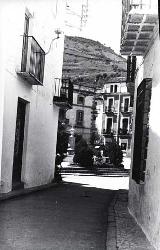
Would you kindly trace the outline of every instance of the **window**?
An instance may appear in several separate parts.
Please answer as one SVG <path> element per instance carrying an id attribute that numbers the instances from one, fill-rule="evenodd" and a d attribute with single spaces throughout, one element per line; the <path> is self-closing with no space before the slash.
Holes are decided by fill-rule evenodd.
<path id="1" fill-rule="evenodd" d="M 127 148 L 127 143 L 121 143 L 121 150 L 126 150 Z"/>
<path id="2" fill-rule="evenodd" d="M 80 110 L 77 110 L 76 115 L 76 124 L 79 126 L 83 126 L 84 115 L 84 111 Z"/>
<path id="3" fill-rule="evenodd" d="M 128 123 L 128 118 L 123 118 L 122 123 L 122 134 L 127 134 L 128 132 L 128 125 L 129 121 Z"/>
<path id="4" fill-rule="evenodd" d="M 110 85 L 110 93 L 113 93 L 113 85 Z"/>
<path id="5" fill-rule="evenodd" d="M 106 127 L 107 133 L 111 133 L 112 131 L 112 118 L 107 118 L 107 129 Z"/>
<path id="6" fill-rule="evenodd" d="M 114 88 L 114 93 L 117 93 L 117 85 L 115 85 Z"/>
<path id="7" fill-rule="evenodd" d="M 139 184 L 145 181 L 145 177 L 146 162 L 147 156 L 147 151 L 149 136 L 149 116 L 150 104 L 151 94 L 152 80 L 148 78 L 144 79 L 138 87 L 137 90 L 136 112 L 135 127 L 134 142 L 133 161 L 132 178 Z"/>
<path id="8" fill-rule="evenodd" d="M 78 95 L 77 100 L 77 104 L 84 105 L 85 98 L 83 97 L 85 96 Z"/>
<path id="9" fill-rule="evenodd" d="M 122 128 L 124 129 L 128 129 L 128 119 L 126 118 L 124 118 L 122 122 Z"/>
<path id="10" fill-rule="evenodd" d="M 113 111 L 113 103 L 114 99 L 113 98 L 109 98 L 108 101 L 108 110 L 109 112 Z"/>
<path id="11" fill-rule="evenodd" d="M 124 112 L 128 112 L 129 108 L 129 98 L 125 98 L 124 101 Z"/>
<path id="12" fill-rule="evenodd" d="M 33 36 L 29 36 L 29 29 L 30 19 L 29 14 L 25 14 L 24 29 L 23 40 L 22 53 L 21 68 L 20 72 L 17 72 L 20 76 L 29 82 L 30 84 L 35 85 L 42 85 L 43 81 L 44 71 L 45 57 L 45 53 L 44 51 L 36 40 Z"/>

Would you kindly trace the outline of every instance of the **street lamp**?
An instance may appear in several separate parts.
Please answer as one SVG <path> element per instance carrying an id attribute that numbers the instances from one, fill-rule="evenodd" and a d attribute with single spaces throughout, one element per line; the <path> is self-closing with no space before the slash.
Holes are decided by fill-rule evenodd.
<path id="1" fill-rule="evenodd" d="M 50 52 L 52 45 L 54 41 L 60 38 L 60 34 L 63 32 L 59 29 L 56 29 L 55 31 L 56 37 L 51 40 L 50 45 L 48 51 L 44 54 L 46 55 Z"/>

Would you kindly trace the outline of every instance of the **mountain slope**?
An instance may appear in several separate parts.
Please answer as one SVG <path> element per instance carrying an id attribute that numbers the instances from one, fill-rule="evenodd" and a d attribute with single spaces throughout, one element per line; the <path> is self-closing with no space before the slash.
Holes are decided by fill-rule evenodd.
<path id="1" fill-rule="evenodd" d="M 126 77 L 126 59 L 117 54 L 109 47 L 107 47 L 100 43 L 100 42 L 80 37 L 65 36 L 65 41 L 64 46 L 63 69 L 63 77 L 70 77 L 75 83 L 80 82 L 86 85 L 93 85 L 96 81 L 100 79 L 104 80 L 108 80 L 114 77 Z"/>

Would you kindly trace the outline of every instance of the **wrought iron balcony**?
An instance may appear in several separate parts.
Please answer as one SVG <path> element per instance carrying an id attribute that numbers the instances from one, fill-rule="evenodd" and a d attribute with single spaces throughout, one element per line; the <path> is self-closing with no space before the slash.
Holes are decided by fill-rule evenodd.
<path id="1" fill-rule="evenodd" d="M 116 111 L 116 110 L 114 106 L 106 106 L 105 109 L 105 113 L 115 113 Z"/>
<path id="2" fill-rule="evenodd" d="M 130 133 L 131 132 L 127 129 L 121 128 L 119 130 L 119 135 L 129 135 Z"/>
<path id="3" fill-rule="evenodd" d="M 38 43 L 33 36 L 23 36 L 23 44 L 22 55 L 21 66 L 21 70 L 16 73 L 26 80 L 32 85 L 43 85 L 44 68 L 45 60 L 45 53 L 44 51 Z"/>
<path id="4" fill-rule="evenodd" d="M 131 107 L 125 106 L 127 107 L 123 106 L 121 108 L 121 112 L 128 113 L 132 113 L 133 111 L 133 107 Z"/>
<path id="5" fill-rule="evenodd" d="M 72 107 L 73 101 L 73 84 L 70 79 L 64 79 L 56 78 L 55 81 L 55 88 L 53 100 L 53 103 L 58 106 L 62 108 L 69 109 L 73 108 Z"/>
<path id="6" fill-rule="evenodd" d="M 107 135 L 112 136 L 116 133 L 113 129 L 103 129 L 103 135 Z"/>
<path id="7" fill-rule="evenodd" d="M 158 7 L 157 5 L 158 1 L 151 0 L 123 0 L 122 3 L 122 17 L 121 38 L 121 54 L 124 55 L 133 55 L 137 56 L 139 55 L 143 56 L 148 46 L 153 34 L 154 29 L 158 21 Z"/>

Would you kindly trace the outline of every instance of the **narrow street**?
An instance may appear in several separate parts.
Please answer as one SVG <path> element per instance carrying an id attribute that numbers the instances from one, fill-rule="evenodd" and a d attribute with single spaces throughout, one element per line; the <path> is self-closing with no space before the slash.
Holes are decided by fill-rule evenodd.
<path id="1" fill-rule="evenodd" d="M 86 185 L 77 183 L 67 182 L 58 185 L 48 189 L 2 202 L 0 208 L 0 250 L 8 250 L 12 249 L 17 250 L 39 250 L 43 249 L 64 250 L 73 250 L 77 249 L 82 250 L 87 250 L 91 249 L 102 250 L 106 249 L 107 209 L 113 194 L 113 191 L 101 188 L 87 186 L 87 180 L 89 181 L 92 176 L 85 177 Z M 100 177 L 102 182 L 107 182 L 108 178 Z"/>

